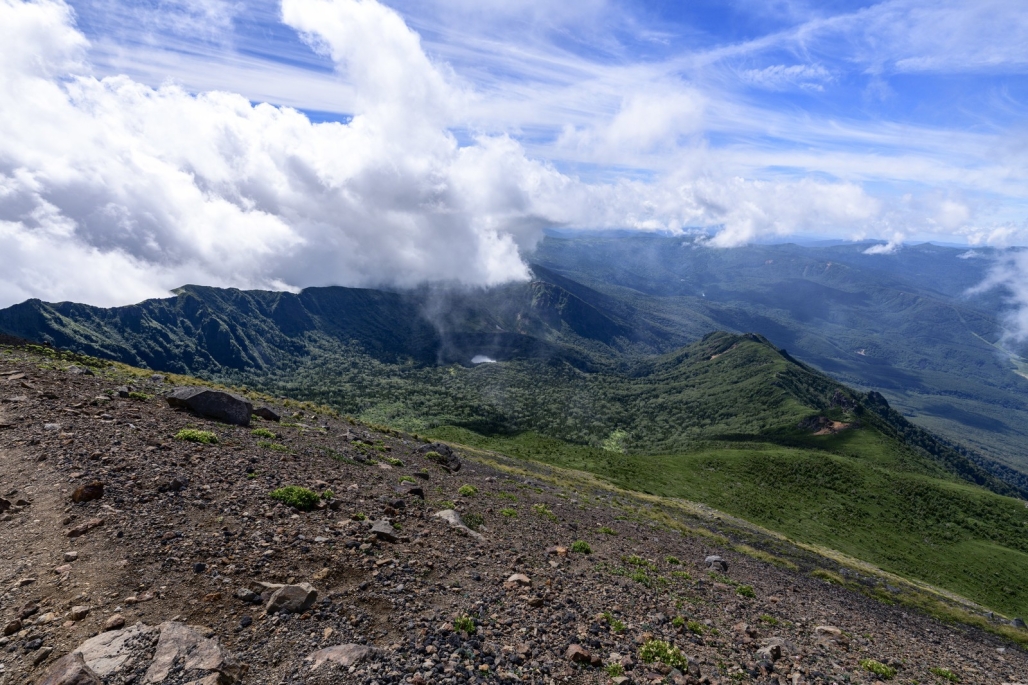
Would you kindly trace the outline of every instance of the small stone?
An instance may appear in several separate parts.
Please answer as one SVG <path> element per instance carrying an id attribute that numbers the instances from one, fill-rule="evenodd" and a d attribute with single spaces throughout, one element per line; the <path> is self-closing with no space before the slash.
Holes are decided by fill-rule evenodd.
<path id="1" fill-rule="evenodd" d="M 45 431 L 60 431 L 62 427 L 60 423 L 47 423 L 43 425 Z"/>
<path id="2" fill-rule="evenodd" d="M 40 650 L 33 659 L 31 664 L 35 667 L 38 666 L 48 658 L 53 652 L 53 647 L 47 647 Z"/>
<path id="3" fill-rule="evenodd" d="M 291 613 L 302 613 L 311 607 L 317 599 L 318 593 L 314 587 L 307 583 L 300 583 L 295 585 L 287 585 L 277 588 L 271 596 L 265 608 L 267 613 L 272 614 L 284 611 Z"/>
<path id="4" fill-rule="evenodd" d="M 504 587 L 508 589 L 516 589 L 522 587 L 527 587 L 531 586 L 531 581 L 525 574 L 513 574 L 504 582 Z"/>
<path id="5" fill-rule="evenodd" d="M 124 627 L 126 620 L 121 614 L 115 614 L 110 617 L 107 620 L 104 624 L 104 631 L 109 631 L 118 630 Z"/>
<path id="6" fill-rule="evenodd" d="M 250 616 L 246 615 L 241 617 L 239 623 L 240 629 L 244 629 L 248 627 L 253 624 L 253 620 Z"/>
<path id="7" fill-rule="evenodd" d="M 104 520 L 99 518 L 93 518 L 67 531 L 66 535 L 71 538 L 79 537 L 96 528 L 104 525 Z"/>
<path id="8" fill-rule="evenodd" d="M 353 666 L 367 659 L 373 652 L 372 648 L 364 645 L 352 644 L 345 644 L 319 650 L 312 653 L 305 659 L 312 662 L 311 671 L 316 670 L 324 663 L 331 662 L 345 668 Z"/>
<path id="9" fill-rule="evenodd" d="M 201 562 L 197 562 L 193 564 L 193 571 L 198 574 L 203 573 L 207 568 L 205 563 Z"/>
<path id="10" fill-rule="evenodd" d="M 83 485 L 79 485 L 72 494 L 71 501 L 78 505 L 84 502 L 89 502 L 101 499 L 104 495 L 104 484 L 98 480 Z"/>
<path id="11" fill-rule="evenodd" d="M 64 562 L 72 562 L 76 561 L 79 557 L 79 553 L 76 551 L 69 551 L 64 553 L 63 558 Z"/>
<path id="12" fill-rule="evenodd" d="M 590 663 L 592 659 L 592 656 L 589 651 L 577 644 L 571 644 L 568 648 L 564 656 L 569 660 L 576 663 Z"/>
<path id="13" fill-rule="evenodd" d="M 705 563 L 708 569 L 716 572 L 725 573 L 728 571 L 728 564 L 722 557 L 715 555 L 710 555 L 705 558 Z"/>
<path id="14" fill-rule="evenodd" d="M 72 566 L 69 564 L 65 564 L 54 568 L 54 573 L 64 575 L 62 574 L 68 573 L 72 570 Z"/>
<path id="15" fill-rule="evenodd" d="M 73 606 L 68 614 L 68 618 L 73 621 L 80 621 L 87 617 L 91 607 L 86 606 Z"/>
<path id="16" fill-rule="evenodd" d="M 4 636 L 9 636 L 16 633 L 22 629 L 22 624 L 21 620 L 16 619 L 11 621 L 5 625 L 2 632 Z"/>
<path id="17" fill-rule="evenodd" d="M 276 422 L 280 422 L 281 418 L 279 414 L 274 411 L 270 408 L 265 406 L 266 407 L 261 407 L 253 411 L 253 414 L 267 421 Z"/>
<path id="18" fill-rule="evenodd" d="M 390 522 L 386 518 L 373 523 L 371 529 L 371 533 L 377 536 L 381 540 L 392 543 L 397 541 L 398 537 L 395 530 Z"/>

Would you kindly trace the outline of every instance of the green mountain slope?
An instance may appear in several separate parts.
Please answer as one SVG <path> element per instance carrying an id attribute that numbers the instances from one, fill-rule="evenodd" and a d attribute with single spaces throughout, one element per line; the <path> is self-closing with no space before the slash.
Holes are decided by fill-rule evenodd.
<path id="1" fill-rule="evenodd" d="M 866 244 L 805 247 L 794 245 L 755 245 L 725 250 L 702 248 L 678 238 L 654 236 L 546 238 L 532 257 L 534 262 L 632 306 L 668 328 L 693 339 L 716 329 L 759 332 L 798 358 L 857 388 L 877 390 L 914 422 L 1028 474 L 1028 379 L 1024 374 L 1028 350 L 1003 350 L 996 344 L 1003 336 L 1004 291 L 970 295 L 967 291 L 984 280 L 999 253 L 988 249 L 972 251 L 929 245 L 908 246 L 890 255 L 865 255 Z"/>
<path id="2" fill-rule="evenodd" d="M 31 301 L 0 312 L 0 331 L 163 370 L 183 370 L 288 396 L 321 401 L 364 420 L 590 472 L 628 488 L 702 501 L 805 541 L 830 546 L 904 575 L 932 582 L 1008 614 L 1028 611 L 1024 568 L 1028 557 L 1028 517 L 1016 477 L 1002 483 L 975 455 L 912 424 L 876 392 L 854 392 L 754 334 L 711 333 L 682 348 L 673 343 L 687 335 L 673 318 L 552 273 L 549 278 L 485 292 L 390 293 L 340 288 L 311 289 L 297 295 L 188 287 L 169 298 L 111 310 Z M 474 355 L 491 356 L 497 363 L 469 364 Z"/>

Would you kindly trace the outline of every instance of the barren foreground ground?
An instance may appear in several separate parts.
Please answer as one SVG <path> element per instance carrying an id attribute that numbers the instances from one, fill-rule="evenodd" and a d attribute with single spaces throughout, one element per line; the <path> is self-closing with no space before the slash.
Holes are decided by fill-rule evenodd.
<path id="1" fill-rule="evenodd" d="M 104 678 L 105 682 L 385 683 L 550 682 L 712 682 L 866 683 L 887 677 L 901 683 L 995 683 L 1028 681 L 1028 659 L 1022 650 L 996 636 L 893 607 L 803 573 L 718 546 L 718 537 L 688 534 L 640 515 L 626 494 L 570 488 L 541 474 L 528 478 L 515 462 L 462 455 L 462 468 L 451 473 L 417 450 L 425 443 L 410 436 L 382 433 L 305 407 L 273 405 L 283 423 L 256 421 L 248 428 L 218 424 L 170 407 L 160 397 L 174 386 L 162 378 L 128 379 L 124 371 L 97 368 L 91 376 L 15 349 L 0 349 L 0 496 L 12 505 L 0 518 L 0 683 L 41 682 L 56 661 L 107 628 L 180 623 L 217 644 L 245 669 L 194 668 L 182 657 L 162 676 L 149 668 L 156 637 L 138 641 L 130 664 Z M 310 584 L 318 592 L 313 604 L 295 613 L 266 613 L 268 593 L 259 583 Z M 299 512 L 273 500 L 268 493 L 287 484 L 329 494 L 313 512 Z M 685 658 L 647 663 L 655 639 L 670 642 Z M 481 532 L 481 540 L 433 514 L 451 507 Z M 174 438 L 185 427 L 214 432 L 217 445 L 201 445 Z M 77 487 L 102 483 L 103 497 L 76 505 L 71 498 Z M 345 659 L 307 659 L 320 649 L 353 644 Z M 705 557 L 722 556 L 728 569 L 712 574 Z M 369 524 L 385 519 L 393 530 L 376 535 Z M 122 398 L 111 392 L 131 381 L 135 395 Z"/>

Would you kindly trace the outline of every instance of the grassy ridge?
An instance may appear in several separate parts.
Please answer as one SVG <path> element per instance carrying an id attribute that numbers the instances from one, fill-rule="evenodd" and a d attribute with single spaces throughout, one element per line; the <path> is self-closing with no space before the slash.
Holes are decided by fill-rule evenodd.
<path id="1" fill-rule="evenodd" d="M 440 427 L 430 432 L 434 437 L 562 467 L 593 472 L 620 487 L 656 495 L 695 500 L 785 534 L 797 540 L 823 545 L 871 562 L 887 570 L 951 590 L 998 611 L 1017 616 L 1028 610 L 1028 590 L 1023 583 L 1028 562 L 1028 511 L 1021 500 L 999 496 L 951 478 L 928 475 L 932 467 L 896 461 L 895 450 L 877 434 L 859 430 L 823 438 L 819 447 L 798 448 L 766 443 L 712 444 L 684 453 L 646 456 L 628 456 L 581 445 L 572 445 L 531 432 L 513 436 L 485 436 L 457 427 Z"/>

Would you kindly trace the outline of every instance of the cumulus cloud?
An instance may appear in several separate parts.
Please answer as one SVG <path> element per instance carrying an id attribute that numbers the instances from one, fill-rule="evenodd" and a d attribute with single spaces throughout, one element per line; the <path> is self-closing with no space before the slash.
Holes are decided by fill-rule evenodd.
<path id="1" fill-rule="evenodd" d="M 982 284 L 971 290 L 973 294 L 998 288 L 1006 292 L 1011 307 L 1006 317 L 1006 328 L 1001 343 L 1011 346 L 1015 346 L 1028 342 L 1028 249 L 1012 249 L 1000 254 L 988 277 Z"/>
<path id="2" fill-rule="evenodd" d="M 627 90 L 618 108 L 589 126 L 567 129 L 560 143 L 580 158 L 615 166 L 659 152 L 674 163 L 644 180 L 627 178 L 588 183 L 528 154 L 519 140 L 502 132 L 457 140 L 470 105 L 488 96 L 467 86 L 449 67 L 429 59 L 418 36 L 395 11 L 373 0 L 283 0 L 280 18 L 336 65 L 338 77 L 352 92 L 352 118 L 345 123 L 314 123 L 295 109 L 252 103 L 241 95 L 219 91 L 191 93 L 171 82 L 155 89 L 125 76 L 94 78 L 85 57 L 88 42 L 75 27 L 73 12 L 60 0 L 0 0 L 0 250 L 6 261 L 0 280 L 0 306 L 31 297 L 117 304 L 160 295 L 184 283 L 283 289 L 329 284 L 402 287 L 438 280 L 485 286 L 530 276 L 523 257 L 548 225 L 683 231 L 715 227 L 711 245 L 728 247 L 762 236 L 811 231 L 863 231 L 880 224 L 888 210 L 858 184 L 812 178 L 756 180 L 723 172 L 702 141 L 707 101 L 685 82 Z M 178 0 L 179 15 L 231 22 L 235 5 L 215 0 Z M 965 221 L 960 205 L 940 209 L 937 222 Z"/>

